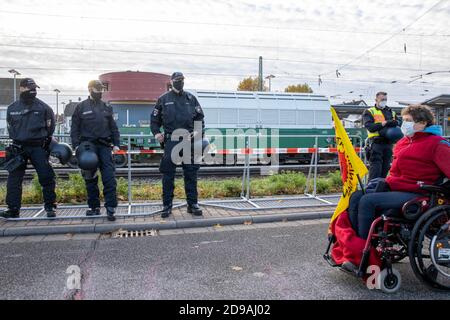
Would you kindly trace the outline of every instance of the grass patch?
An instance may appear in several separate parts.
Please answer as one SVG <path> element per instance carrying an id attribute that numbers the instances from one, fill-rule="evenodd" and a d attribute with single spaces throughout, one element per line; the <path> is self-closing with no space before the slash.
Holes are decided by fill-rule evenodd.
<path id="1" fill-rule="evenodd" d="M 307 179 L 303 173 L 291 172 L 281 172 L 280 174 L 264 177 L 252 176 L 250 188 L 252 196 L 261 197 L 259 196 L 293 195 L 304 193 Z M 217 181 L 209 180 L 200 180 L 198 184 L 199 198 L 204 199 L 221 198 L 240 197 L 242 178 L 229 178 Z M 58 203 L 73 204 L 83 204 L 87 202 L 87 197 L 85 183 L 81 175 L 77 173 L 69 175 L 69 179 L 57 179 L 57 185 L 56 190 Z M 132 186 L 132 198 L 137 201 L 160 200 L 162 192 L 162 183 L 160 182 L 142 183 Z M 317 181 L 317 192 L 323 194 L 340 192 L 342 187 L 340 172 L 336 171 L 319 177 Z M 42 195 L 42 190 L 36 174 L 31 183 L 23 187 L 22 203 L 26 205 L 31 204 L 38 204 L 43 202 Z M 128 184 L 126 179 L 121 177 L 117 179 L 117 192 L 119 201 L 128 201 Z M 183 179 L 175 179 L 175 198 L 185 199 L 184 187 L 184 183 Z M 5 205 L 6 185 L 0 186 L 0 204 Z M 99 186 L 101 193 L 103 188 L 100 181 Z"/>

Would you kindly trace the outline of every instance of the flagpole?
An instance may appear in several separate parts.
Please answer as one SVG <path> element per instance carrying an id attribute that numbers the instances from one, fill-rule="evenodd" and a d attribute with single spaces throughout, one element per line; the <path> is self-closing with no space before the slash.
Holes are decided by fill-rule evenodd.
<path id="1" fill-rule="evenodd" d="M 359 174 L 356 174 L 356 175 L 358 179 L 359 184 L 364 195 L 366 193 L 362 182 L 360 177 Z"/>

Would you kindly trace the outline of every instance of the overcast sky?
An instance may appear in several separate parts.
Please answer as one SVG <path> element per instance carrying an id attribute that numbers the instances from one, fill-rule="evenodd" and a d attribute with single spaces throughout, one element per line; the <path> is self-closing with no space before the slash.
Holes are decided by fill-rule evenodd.
<path id="1" fill-rule="evenodd" d="M 204 0 L 160 1 L 136 0 L 74 1 L 0 0 L 0 77 L 10 77 L 7 71 L 14 67 L 25 76 L 33 77 L 41 86 L 40 97 L 54 106 L 53 88 L 61 89 L 61 101 L 86 95 L 85 91 L 88 81 L 105 72 L 135 70 L 170 74 L 178 70 L 186 73 L 186 87 L 196 89 L 235 90 L 241 78 L 258 75 L 258 56 L 264 56 L 264 75 L 273 74 L 272 90 L 282 91 L 287 85 L 307 82 L 315 92 L 332 97 L 332 103 L 362 98 L 372 104 L 374 94 L 380 90 L 388 91 L 391 106 L 397 101 L 422 101 L 442 93 L 450 93 L 450 73 L 437 73 L 409 83 L 416 76 L 433 71 L 450 71 L 450 0 L 354 1 L 344 0 L 220 1 Z M 323 83 L 318 85 L 319 74 Z M 336 78 L 336 68 L 341 75 Z"/>

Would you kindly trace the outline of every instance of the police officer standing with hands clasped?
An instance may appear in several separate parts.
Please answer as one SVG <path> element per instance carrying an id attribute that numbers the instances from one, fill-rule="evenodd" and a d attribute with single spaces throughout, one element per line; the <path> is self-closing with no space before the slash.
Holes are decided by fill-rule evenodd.
<path id="1" fill-rule="evenodd" d="M 55 174 L 49 162 L 49 147 L 55 128 L 55 117 L 52 109 L 40 99 L 36 98 L 38 86 L 32 78 L 25 78 L 20 83 L 20 99 L 12 104 L 7 109 L 7 123 L 10 140 L 12 138 L 12 143 L 6 150 L 6 160 L 9 164 L 5 167 L 9 172 L 7 183 L 7 189 L 6 202 L 8 209 L 0 213 L 0 216 L 6 218 L 19 218 L 21 205 L 22 189 L 22 184 L 28 160 L 30 160 L 37 173 L 42 190 L 47 217 L 56 217 L 56 211 Z"/>
<path id="2" fill-rule="evenodd" d="M 389 139 L 388 130 L 391 128 L 400 126 L 400 120 L 392 109 L 387 106 L 387 93 L 383 92 L 378 92 L 376 95 L 376 105 L 366 110 L 363 114 L 363 125 L 368 131 L 368 138 L 367 143 L 368 157 L 370 165 L 369 170 L 369 181 L 375 178 L 386 178 L 389 171 L 392 158 L 393 141 Z"/>
<path id="3" fill-rule="evenodd" d="M 101 81 L 97 80 L 89 81 L 88 87 L 90 95 L 87 99 L 79 103 L 76 108 L 72 117 L 71 136 L 73 148 L 78 148 L 76 152 L 78 160 L 86 185 L 88 196 L 88 202 L 89 210 L 85 213 L 88 216 L 100 215 L 100 204 L 98 183 L 97 168 L 100 169 L 104 189 L 105 203 L 108 221 L 115 221 L 115 210 L 118 204 L 117 199 L 115 169 L 112 153 L 119 151 L 120 139 L 120 134 L 116 123 L 113 117 L 113 112 L 112 107 L 101 100 L 104 87 Z M 93 154 L 95 163 L 88 168 L 84 168 L 85 164 L 81 163 L 88 153 Z"/>
<path id="4" fill-rule="evenodd" d="M 196 140 L 201 142 L 204 135 L 204 115 L 201 107 L 195 96 L 185 91 L 184 90 L 184 75 L 180 72 L 174 72 L 171 77 L 171 90 L 163 95 L 159 98 L 151 116 L 151 130 L 164 149 L 164 154 L 160 166 L 160 171 L 163 175 L 163 209 L 161 217 L 166 219 L 171 214 L 173 197 L 174 197 L 174 182 L 176 170 L 176 162 L 172 151 L 179 144 L 181 140 L 186 139 L 190 147 Z M 183 169 L 185 189 L 188 206 L 188 212 L 196 216 L 202 216 L 202 211 L 198 205 L 197 174 L 201 164 L 195 162 L 193 158 L 187 160 L 183 157 L 182 165 Z M 180 140 L 180 138 L 175 131 L 180 132 L 184 130 L 188 134 Z M 164 133 L 160 132 L 163 127 Z"/>

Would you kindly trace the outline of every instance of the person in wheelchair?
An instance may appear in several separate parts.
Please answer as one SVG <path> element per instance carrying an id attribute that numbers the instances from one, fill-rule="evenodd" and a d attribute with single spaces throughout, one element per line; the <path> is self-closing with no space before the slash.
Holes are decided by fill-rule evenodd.
<path id="1" fill-rule="evenodd" d="M 435 124 L 435 119 L 430 107 L 423 105 L 411 105 L 402 110 L 403 123 L 401 128 L 404 136 L 395 146 L 392 166 L 389 175 L 385 180 L 369 182 L 369 186 L 375 184 L 377 190 L 369 188 L 370 192 L 364 193 L 360 191 L 353 193 L 348 210 L 350 222 L 360 238 L 367 239 L 371 225 L 379 213 L 388 209 L 398 209 L 399 213 L 403 205 L 410 200 L 418 197 L 426 192 L 419 187 L 423 185 L 433 185 L 443 176 L 450 177 L 450 143 L 442 137 L 442 128 Z"/>

